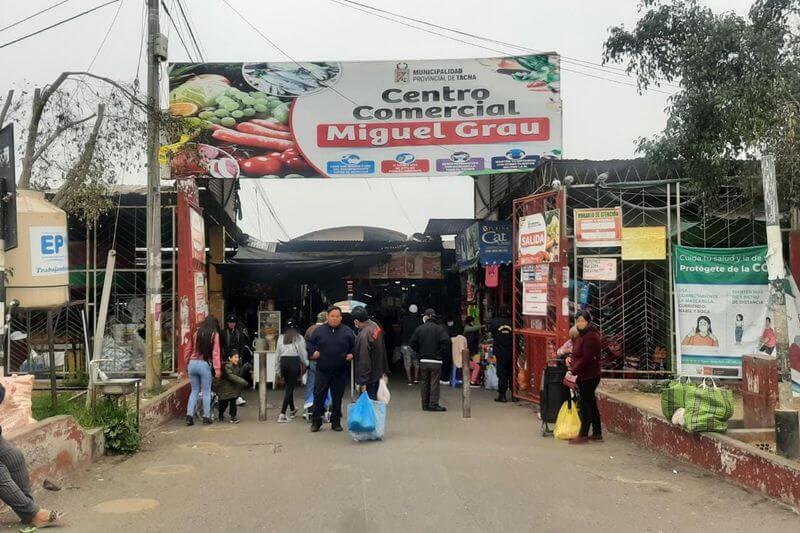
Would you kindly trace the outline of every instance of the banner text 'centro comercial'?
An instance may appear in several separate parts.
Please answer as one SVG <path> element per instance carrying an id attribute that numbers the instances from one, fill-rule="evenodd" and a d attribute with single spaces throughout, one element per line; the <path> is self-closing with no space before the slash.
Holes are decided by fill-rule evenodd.
<path id="1" fill-rule="evenodd" d="M 365 62 L 247 63 L 173 64 L 170 69 L 170 114 L 200 120 L 207 130 L 184 149 L 201 154 L 200 159 L 178 153 L 172 160 L 173 176 L 203 173 L 225 178 L 438 176 L 534 169 L 543 158 L 560 158 L 562 141 L 559 57 L 555 53 L 514 57 L 481 59 Z"/>

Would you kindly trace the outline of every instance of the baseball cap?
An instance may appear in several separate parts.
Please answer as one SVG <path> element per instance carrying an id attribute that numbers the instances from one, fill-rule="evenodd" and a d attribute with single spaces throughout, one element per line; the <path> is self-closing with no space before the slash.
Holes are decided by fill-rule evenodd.
<path id="1" fill-rule="evenodd" d="M 408 309 L 410 313 L 414 314 L 418 312 L 418 306 L 414 304 L 411 304 Z"/>
<path id="2" fill-rule="evenodd" d="M 424 315 L 425 316 L 429 317 L 433 317 L 436 316 L 436 313 L 434 309 L 430 308 L 429 308 L 425 310 Z"/>
<path id="3" fill-rule="evenodd" d="M 227 316 L 226 322 L 230 323 L 231 322 L 237 322 L 237 318 L 236 314 L 232 313 L 229 313 Z"/>

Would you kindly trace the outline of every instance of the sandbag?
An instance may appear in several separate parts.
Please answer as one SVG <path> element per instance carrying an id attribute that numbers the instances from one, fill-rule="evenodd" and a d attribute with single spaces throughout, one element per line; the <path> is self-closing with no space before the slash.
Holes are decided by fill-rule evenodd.
<path id="1" fill-rule="evenodd" d="M 7 377 L 0 377 L 0 381 L 6 389 L 6 395 L 2 404 L 0 404 L 0 426 L 3 432 L 8 432 L 27 425 L 36 422 L 32 415 L 32 393 L 35 377 L 33 374 L 21 376 L 15 375 Z"/>

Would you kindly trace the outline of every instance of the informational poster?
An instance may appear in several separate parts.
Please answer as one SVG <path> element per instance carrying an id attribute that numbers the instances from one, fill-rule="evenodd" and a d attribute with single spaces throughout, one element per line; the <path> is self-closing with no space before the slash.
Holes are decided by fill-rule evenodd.
<path id="1" fill-rule="evenodd" d="M 622 211 L 620 207 L 608 209 L 574 209 L 574 221 L 575 241 L 577 247 L 620 247 L 622 240 Z"/>
<path id="2" fill-rule="evenodd" d="M 206 293 L 205 275 L 200 272 L 194 272 L 194 289 L 195 311 L 195 323 L 198 324 L 202 322 L 208 315 L 209 311 Z"/>
<path id="3" fill-rule="evenodd" d="M 583 265 L 582 279 L 586 281 L 617 281 L 617 258 L 583 258 Z"/>
<path id="4" fill-rule="evenodd" d="M 330 61 L 298 62 L 189 63 L 171 64 L 169 71 L 169 112 L 206 128 L 194 145 L 213 149 L 200 163 L 178 155 L 172 158 L 173 176 L 182 172 L 265 178 L 442 176 L 536 168 L 543 159 L 560 158 L 562 149 L 560 81 L 560 58 L 553 53 L 493 58 L 339 62 Z"/>
<path id="5" fill-rule="evenodd" d="M 626 261 L 637 260 L 666 260 L 666 228 L 663 226 L 655 226 L 653 227 L 639 227 L 623 228 L 622 253 L 622 259 Z"/>
<path id="6" fill-rule="evenodd" d="M 393 254 L 390 259 L 388 266 L 388 275 L 389 279 L 401 279 L 405 278 L 406 274 L 406 263 L 404 254 Z"/>
<path id="7" fill-rule="evenodd" d="M 442 279 L 441 255 L 438 253 L 426 253 L 422 255 L 423 275 L 423 279 Z"/>
<path id="8" fill-rule="evenodd" d="M 196 209 L 191 209 L 190 212 L 191 236 L 192 242 L 192 259 L 203 262 L 205 261 L 205 244 L 204 221 L 202 216 Z"/>
<path id="9" fill-rule="evenodd" d="M 767 247 L 759 247 L 732 249 L 707 249 L 676 246 L 674 263 L 675 277 L 676 332 L 678 340 L 678 367 L 680 374 L 691 376 L 710 376 L 724 378 L 741 378 L 741 359 L 743 355 L 770 352 L 768 339 L 774 332 L 768 310 L 768 277 L 765 258 Z M 800 331 L 794 298 L 787 297 L 787 311 L 789 315 L 789 337 L 792 344 L 797 344 Z"/>
<path id="10" fill-rule="evenodd" d="M 388 279 L 388 263 L 381 263 L 370 267 L 369 273 L 369 279 Z"/>
<path id="11" fill-rule="evenodd" d="M 368 273 L 369 279 L 420 279 L 435 280 L 442 279 L 441 254 L 437 252 L 402 252 L 391 254 L 389 262 L 371 266 Z"/>
<path id="12" fill-rule="evenodd" d="M 67 230 L 66 226 L 31 226 L 29 230 L 31 267 L 31 275 L 35 277 L 59 275 L 67 273 L 69 267 Z"/>
<path id="13" fill-rule="evenodd" d="M 547 307 L 548 285 L 546 281 L 544 282 L 527 282 L 523 283 L 523 305 L 522 314 L 530 316 L 543 316 L 547 314 Z"/>
<path id="14" fill-rule="evenodd" d="M 405 256 L 405 277 L 408 279 L 423 279 L 423 258 L 422 254 L 406 253 Z"/>
<path id="15" fill-rule="evenodd" d="M 544 263 L 539 265 L 527 265 L 522 267 L 520 271 L 521 281 L 524 282 L 534 281 L 539 282 L 547 282 L 549 277 L 549 264 Z"/>
<path id="16" fill-rule="evenodd" d="M 281 311 L 273 311 L 265 310 L 258 313 L 259 325 L 259 337 L 266 340 L 268 351 L 273 352 L 277 349 L 277 342 L 281 332 Z"/>
<path id="17" fill-rule="evenodd" d="M 527 265 L 559 262 L 560 250 L 560 210 L 554 210 L 520 217 L 518 225 L 518 259 L 521 264 Z"/>

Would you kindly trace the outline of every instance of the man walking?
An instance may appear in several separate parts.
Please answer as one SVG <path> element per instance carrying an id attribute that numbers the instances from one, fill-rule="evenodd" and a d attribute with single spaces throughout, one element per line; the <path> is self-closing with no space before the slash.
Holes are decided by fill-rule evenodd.
<path id="1" fill-rule="evenodd" d="M 358 332 L 355 344 L 354 362 L 355 366 L 355 380 L 360 390 L 366 391 L 372 400 L 377 400 L 377 394 L 380 379 L 388 372 L 388 361 L 384 339 L 384 331 L 376 322 L 370 319 L 365 308 L 360 306 L 354 308 L 351 314 Z"/>
<path id="2" fill-rule="evenodd" d="M 409 345 L 411 338 L 416 329 L 423 324 L 418 314 L 418 306 L 413 304 L 409 306 L 408 313 L 402 317 L 401 324 L 401 353 L 403 356 L 403 360 L 409 386 L 419 382 L 420 376 L 420 369 L 419 362 Z"/>
<path id="3" fill-rule="evenodd" d="M 308 343 L 310 347 L 311 359 L 317 363 L 311 431 L 318 432 L 322 425 L 322 419 L 325 408 L 325 402 L 329 389 L 332 397 L 331 412 L 331 426 L 334 431 L 342 431 L 341 421 L 342 413 L 341 405 L 347 382 L 348 363 L 353 360 L 353 355 L 355 344 L 355 338 L 352 330 L 342 324 L 342 312 L 340 308 L 335 306 L 328 309 L 327 323 L 316 328 L 312 333 Z"/>
<path id="4" fill-rule="evenodd" d="M 447 410 L 439 404 L 441 367 L 443 359 L 447 356 L 450 350 L 450 340 L 444 328 L 439 324 L 434 309 L 426 309 L 423 318 L 423 324 L 415 330 L 409 342 L 410 347 L 418 354 L 421 370 L 421 389 L 422 409 L 426 411 L 443 412 Z"/>
<path id="5" fill-rule="evenodd" d="M 498 388 L 498 396 L 495 401 L 503 403 L 507 402 L 506 393 L 509 389 L 513 370 L 513 327 L 510 312 L 508 306 L 501 306 L 497 317 L 490 322 L 489 327 L 493 340 L 493 352 L 497 362 Z"/>

